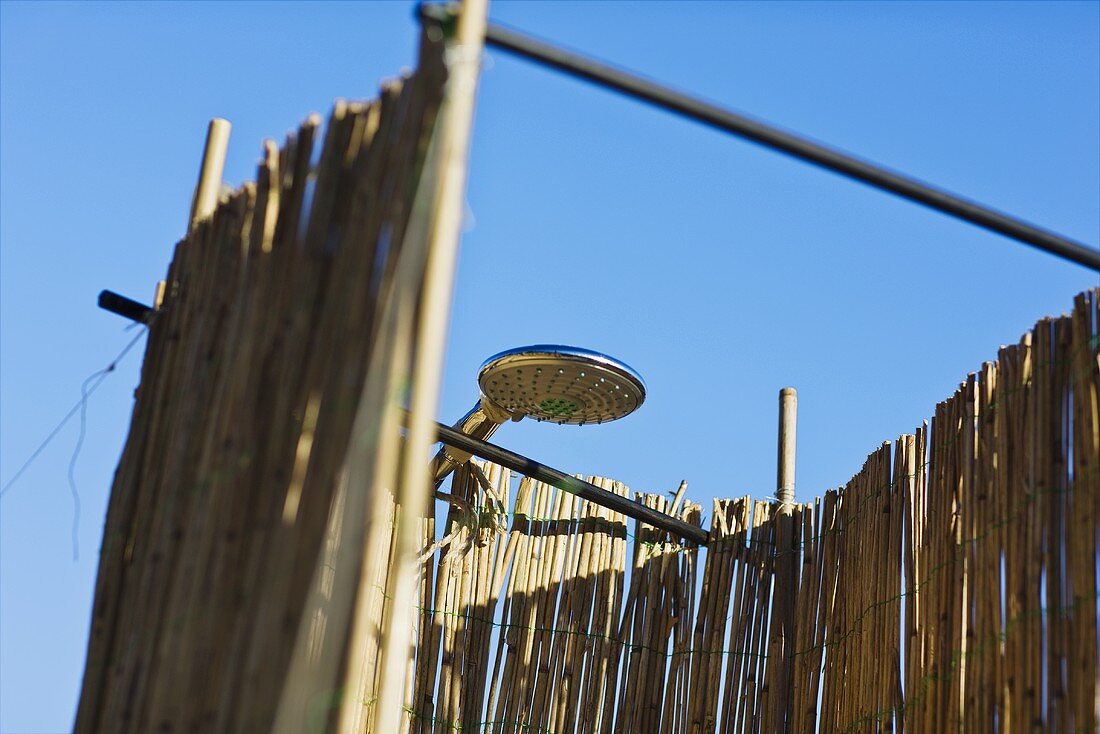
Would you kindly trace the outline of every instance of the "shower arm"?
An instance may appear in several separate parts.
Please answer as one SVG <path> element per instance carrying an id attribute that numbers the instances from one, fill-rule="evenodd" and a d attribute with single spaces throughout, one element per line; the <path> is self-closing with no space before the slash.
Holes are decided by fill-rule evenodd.
<path id="1" fill-rule="evenodd" d="M 445 444 L 559 489 L 670 533 L 674 536 L 701 545 L 706 545 L 709 537 L 708 530 L 602 488 L 499 446 L 466 435 L 441 423 L 436 423 L 437 438 Z M 407 422 L 409 418 L 409 411 L 403 410 L 403 419 Z"/>
<path id="2" fill-rule="evenodd" d="M 519 420 L 524 416 L 511 414 L 497 405 L 483 394 L 470 410 L 458 421 L 454 424 L 453 429 L 476 440 L 484 442 L 494 434 L 498 428 L 506 422 Z M 457 466 L 471 459 L 472 453 L 444 444 L 433 459 L 430 472 L 434 488 L 438 489 L 445 479 Z"/>

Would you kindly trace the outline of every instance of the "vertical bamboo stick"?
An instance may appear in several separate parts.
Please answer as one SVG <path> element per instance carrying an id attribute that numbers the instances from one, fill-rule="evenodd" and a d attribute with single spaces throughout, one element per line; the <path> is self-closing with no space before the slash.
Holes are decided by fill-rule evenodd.
<path id="1" fill-rule="evenodd" d="M 795 487 L 797 411 L 797 390 L 792 387 L 785 387 L 780 391 L 779 398 L 780 407 L 779 416 L 779 438 L 777 484 L 777 498 L 781 506 L 794 503 Z"/>
<path id="2" fill-rule="evenodd" d="M 502 625 L 486 710 L 486 720 L 498 719 L 493 731 L 501 731 L 500 721 L 504 699 L 510 694 L 509 684 L 506 680 L 513 669 L 517 645 L 518 631 L 513 621 L 518 618 L 517 608 L 523 596 L 518 592 L 526 584 L 526 562 L 531 530 L 531 509 L 533 480 L 526 477 L 521 480 L 514 506 L 515 510 L 509 542 L 509 548 L 512 552 L 512 565 L 508 575 L 508 584 L 501 616 Z M 497 698 L 501 690 L 504 698 Z"/>
<path id="3" fill-rule="evenodd" d="M 604 684 L 602 688 L 601 710 L 599 716 L 600 732 L 610 732 L 615 722 L 615 704 L 618 692 L 616 686 L 624 652 L 622 633 L 617 624 L 622 615 L 627 599 L 624 593 L 625 588 L 628 526 L 626 516 L 616 513 L 617 522 L 613 528 L 611 559 L 614 572 L 609 602 L 609 617 L 605 629 L 609 639 L 608 644 L 605 648 L 605 662 L 602 666 Z M 620 496 L 629 496 L 630 492 L 624 485 L 616 484 L 615 489 Z"/>
<path id="4" fill-rule="evenodd" d="M 224 167 L 231 128 L 230 122 L 222 118 L 215 118 L 210 121 L 206 137 L 202 162 L 197 185 L 194 192 L 188 226 L 188 232 L 192 231 L 200 222 L 206 220 L 212 215 L 220 197 Z"/>
<path id="5" fill-rule="evenodd" d="M 1072 317 L 1070 340 L 1061 354 L 1068 367 L 1072 401 L 1070 407 L 1073 430 L 1071 480 L 1067 477 L 1066 539 L 1065 556 L 1068 566 L 1065 616 L 1066 636 L 1074 642 L 1067 661 L 1068 695 L 1067 707 L 1072 709 L 1073 723 L 1078 730 L 1095 730 L 1100 722 L 1100 663 L 1097 659 L 1098 634 L 1097 583 L 1098 559 L 1097 528 L 1100 523 L 1100 289 L 1077 296 Z"/>
<path id="6" fill-rule="evenodd" d="M 429 491 L 428 466 L 421 460 L 434 440 L 434 418 L 438 401 L 444 344 L 464 202 L 466 167 L 473 120 L 474 101 L 487 13 L 487 0 L 466 0 L 457 18 L 444 104 L 436 124 L 438 158 L 427 165 L 439 166 L 436 174 L 423 175 L 422 182 L 434 182 L 439 188 L 425 195 L 425 204 L 432 204 L 419 215 L 425 218 L 431 210 L 433 223 L 429 235 L 417 334 L 410 401 L 411 414 L 406 445 L 405 472 L 399 497 L 406 506 L 422 507 Z M 393 576 L 391 602 L 396 612 L 384 630 L 381 686 L 375 724 L 377 731 L 395 731 L 401 710 L 401 691 L 395 687 L 408 658 L 408 632 L 404 625 L 391 622 L 404 616 L 413 597 L 415 577 L 416 527 L 406 522 L 397 528 L 397 567 Z"/>

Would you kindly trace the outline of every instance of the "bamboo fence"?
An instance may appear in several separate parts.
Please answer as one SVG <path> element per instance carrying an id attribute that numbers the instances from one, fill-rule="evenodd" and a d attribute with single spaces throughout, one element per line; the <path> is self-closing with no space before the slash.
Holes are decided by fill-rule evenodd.
<path id="1" fill-rule="evenodd" d="M 362 582 L 390 545 L 393 496 L 408 496 L 400 459 L 399 409 L 409 401 L 422 404 L 413 421 L 433 421 L 435 392 L 417 386 L 413 377 L 439 370 L 441 300 L 448 303 L 457 218 L 443 216 L 462 204 L 468 129 L 454 119 L 471 113 L 477 67 L 456 71 L 454 36 L 431 27 L 422 34 L 417 71 L 383 84 L 377 100 L 337 103 L 324 127 L 315 114 L 289 135 L 282 148 L 266 141 L 255 180 L 216 200 L 221 164 L 209 143 L 189 234 L 178 244 L 152 320 L 129 436 L 116 474 L 106 519 L 76 732 L 283 731 L 329 730 L 362 712 L 356 696 L 341 694 L 353 682 L 368 694 L 380 684 L 377 676 L 361 675 L 359 662 L 377 661 L 383 638 Z M 227 125 L 211 129 L 223 152 Z M 479 12 L 478 3 L 466 3 L 462 15 Z M 354 644 L 359 655 L 351 662 L 345 651 Z"/>
<path id="2" fill-rule="evenodd" d="M 714 501 L 709 544 L 704 550 L 668 538 L 646 525 L 632 529 L 623 517 L 527 478 L 518 482 L 510 529 L 499 532 L 473 520 L 492 510 L 486 496 L 511 497 L 514 482 L 496 466 L 483 467 L 494 488 L 489 496 L 466 468 L 454 480 L 469 506 L 451 511 L 448 528 L 479 528 L 459 551 L 441 550 L 423 564 L 415 674 L 410 676 L 406 723 L 410 731 L 560 732 L 943 732 L 1096 731 L 1100 704 L 1097 598 L 1100 468 L 1100 289 L 1078 295 L 1072 315 L 1040 321 L 1018 344 L 1004 348 L 937 408 L 931 423 L 878 448 L 846 486 L 791 509 L 749 498 Z M 699 524 L 699 505 L 641 493 L 644 503 Z M 620 484 L 592 477 L 593 482 L 626 494 Z"/>
<path id="3" fill-rule="evenodd" d="M 879 447 L 846 485 L 804 504 L 779 504 L 746 498 L 713 501 L 705 549 L 490 463 L 467 462 L 453 476 L 450 512 L 438 529 L 435 508 L 403 486 L 427 484 L 424 428 L 400 432 L 399 407 L 434 401 L 422 362 L 438 363 L 438 305 L 454 252 L 433 245 L 456 231 L 457 219 L 439 214 L 462 177 L 463 132 L 439 137 L 439 120 L 471 111 L 473 85 L 450 91 L 445 39 L 424 34 L 417 72 L 385 84 L 377 101 L 337 104 L 325 126 L 311 116 L 280 147 L 266 143 L 256 179 L 226 197 L 178 244 L 153 321 L 129 437 L 115 477 L 104 535 L 77 732 L 566 732 L 943 732 L 1095 731 L 1100 703 L 1097 596 L 1100 477 L 1100 289 L 1078 295 L 1072 314 L 1043 321 L 964 382 L 915 433 Z M 646 505 L 701 526 L 704 513 L 681 486 L 673 495 L 633 494 Z M 623 496 L 632 493 L 618 482 L 593 476 L 588 480 Z"/>

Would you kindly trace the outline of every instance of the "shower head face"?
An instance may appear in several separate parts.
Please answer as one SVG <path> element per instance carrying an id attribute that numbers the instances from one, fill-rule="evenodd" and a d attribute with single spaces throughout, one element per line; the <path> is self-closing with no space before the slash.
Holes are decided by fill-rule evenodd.
<path id="1" fill-rule="evenodd" d="M 541 421 L 580 425 L 606 422 L 624 417 L 638 408 L 644 400 L 646 391 L 642 378 L 629 366 L 604 354 L 581 348 L 557 345 L 534 345 L 505 351 L 492 357 L 481 366 L 478 379 L 482 393 L 498 405 L 514 415 L 525 415 Z"/>

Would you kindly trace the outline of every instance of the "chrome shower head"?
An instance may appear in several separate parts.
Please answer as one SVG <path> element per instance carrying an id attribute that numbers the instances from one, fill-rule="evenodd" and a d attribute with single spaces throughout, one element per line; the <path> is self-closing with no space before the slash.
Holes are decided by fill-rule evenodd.
<path id="1" fill-rule="evenodd" d="M 580 425 L 606 422 L 624 417 L 638 408 L 645 399 L 646 389 L 641 376 L 626 364 L 596 351 L 561 345 L 533 345 L 505 351 L 493 356 L 482 365 L 478 375 L 478 381 L 483 395 L 515 417 L 529 416 L 541 421 Z"/>
<path id="2" fill-rule="evenodd" d="M 608 356 L 591 350 L 559 345 L 535 345 L 508 350 L 493 356 L 480 367 L 478 378 L 482 397 L 469 412 L 455 424 L 455 428 L 482 441 L 487 440 L 503 422 L 529 416 L 541 421 L 580 425 L 601 423 L 622 418 L 637 409 L 644 401 L 646 390 L 642 378 L 629 366 Z M 434 458 L 431 471 L 437 488 L 454 467 L 470 458 L 469 454 L 444 445 Z"/>

